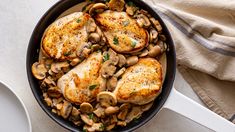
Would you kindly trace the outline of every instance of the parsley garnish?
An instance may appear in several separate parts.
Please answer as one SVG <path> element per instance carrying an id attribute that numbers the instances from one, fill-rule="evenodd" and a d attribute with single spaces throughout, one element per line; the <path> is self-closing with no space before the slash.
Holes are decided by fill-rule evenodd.
<path id="1" fill-rule="evenodd" d="M 79 23 L 81 22 L 81 19 L 78 18 L 76 22 Z"/>
<path id="2" fill-rule="evenodd" d="M 120 44 L 119 43 L 119 41 L 116 35 L 113 39 L 113 43 L 116 45 Z"/>
<path id="3" fill-rule="evenodd" d="M 123 21 L 123 24 L 125 27 L 129 25 L 130 21 L 129 23 L 129 20 L 125 20 L 127 21 Z"/>
<path id="4" fill-rule="evenodd" d="M 97 86 L 97 84 L 93 84 L 95 85 L 90 85 L 89 88 L 91 90 L 95 89 Z"/>
<path id="5" fill-rule="evenodd" d="M 103 57 L 104 62 L 110 59 L 108 58 L 110 57 L 108 53 L 106 53 Z"/>
<path id="6" fill-rule="evenodd" d="M 131 46 L 134 48 L 136 46 L 137 42 L 136 41 L 132 41 Z"/>
<path id="7" fill-rule="evenodd" d="M 64 56 L 68 56 L 72 54 L 70 50 L 69 52 L 64 53 Z"/>
<path id="8" fill-rule="evenodd" d="M 83 132 L 87 132 L 87 129 L 83 128 Z"/>
<path id="9" fill-rule="evenodd" d="M 131 1 L 130 1 L 126 3 L 128 4 L 126 5 L 131 6 L 135 6 L 135 4 Z"/>
<path id="10" fill-rule="evenodd" d="M 87 115 L 89 116 L 89 119 L 93 119 L 94 115 L 92 114 Z"/>
<path id="11" fill-rule="evenodd" d="M 105 128 L 106 127 L 102 124 L 99 128 L 99 129 L 104 130 Z"/>

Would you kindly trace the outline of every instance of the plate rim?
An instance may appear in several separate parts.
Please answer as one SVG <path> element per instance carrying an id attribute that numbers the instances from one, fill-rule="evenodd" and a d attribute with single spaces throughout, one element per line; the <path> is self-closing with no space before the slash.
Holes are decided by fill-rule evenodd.
<path id="1" fill-rule="evenodd" d="M 14 89 L 12 89 L 6 84 L 1 81 L 0 82 L 0 86 L 3 86 L 4 87 L 12 93 L 16 98 L 16 100 L 17 98 L 23 108 L 27 118 L 27 123 L 28 121 L 29 129 L 28 127 L 29 132 L 32 132 L 32 126 L 31 121 L 28 110 L 27 109 L 24 103 L 20 97 L 16 94 L 17 93 L 12 90 Z"/>

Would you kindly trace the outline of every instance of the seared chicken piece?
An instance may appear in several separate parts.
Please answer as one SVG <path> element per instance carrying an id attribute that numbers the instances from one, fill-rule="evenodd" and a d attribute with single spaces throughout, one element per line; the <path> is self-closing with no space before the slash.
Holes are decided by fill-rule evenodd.
<path id="1" fill-rule="evenodd" d="M 128 16 L 125 12 L 118 12 L 108 10 L 104 12 L 96 15 L 95 18 L 97 25 L 101 28 L 104 33 L 104 34 L 108 41 L 108 44 L 116 51 L 120 53 L 130 53 L 139 51 L 143 49 L 148 42 L 148 38 L 147 31 L 144 29 L 138 26 L 137 22 L 133 19 Z"/>
<path id="2" fill-rule="evenodd" d="M 152 58 L 143 58 L 138 61 L 138 63 L 128 68 L 119 81 L 115 90 L 114 93 L 116 95 L 118 102 L 125 102 L 132 103 L 140 105 L 146 104 L 152 101 L 161 93 L 162 81 L 162 68 L 160 63 L 156 60 Z"/>
<path id="3" fill-rule="evenodd" d="M 57 85 L 61 90 L 64 96 L 67 100 L 77 104 L 80 104 L 84 102 L 89 102 L 93 101 L 98 93 L 105 90 L 105 88 L 106 80 L 101 77 L 100 73 L 100 69 L 102 65 L 102 61 L 103 57 L 101 52 L 94 52 L 85 60 L 81 63 L 79 64 L 66 74 L 64 75 L 58 80 Z"/>
<path id="4" fill-rule="evenodd" d="M 80 12 L 76 12 L 72 14 L 64 17 L 57 20 L 49 26 L 45 32 L 41 42 L 42 48 L 45 54 L 54 59 L 63 60 L 70 60 L 76 57 L 76 51 L 86 44 L 88 39 L 87 27 L 89 26 L 90 22 L 94 22 L 94 21 L 89 14 L 84 13 Z"/>

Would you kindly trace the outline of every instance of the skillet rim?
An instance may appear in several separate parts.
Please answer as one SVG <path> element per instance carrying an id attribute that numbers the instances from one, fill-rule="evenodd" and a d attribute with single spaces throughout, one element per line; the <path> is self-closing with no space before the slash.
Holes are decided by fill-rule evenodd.
<path id="1" fill-rule="evenodd" d="M 33 94 L 36 99 L 38 103 L 45 113 L 57 123 L 61 126 L 69 130 L 74 131 L 82 131 L 77 127 L 63 118 L 56 115 L 51 112 L 51 108 L 48 107 L 43 100 L 40 88 L 38 82 L 33 76 L 31 72 L 31 65 L 37 60 L 38 56 L 38 50 L 40 47 L 40 42 L 34 40 L 41 40 L 42 35 L 46 28 L 62 13 L 68 9 L 76 5 L 85 1 L 86 0 L 62 0 L 57 2 L 51 7 L 48 10 L 40 19 L 33 31 L 29 42 L 27 51 L 26 60 L 26 68 L 28 81 Z M 151 109 L 143 114 L 137 122 L 133 122 L 124 127 L 120 127 L 116 130 L 115 128 L 113 131 L 132 131 L 144 125 L 158 113 L 163 106 L 167 99 L 171 91 L 173 84 L 175 76 L 176 66 L 176 56 L 174 44 L 170 33 L 168 29 L 162 19 L 158 14 L 158 13 L 153 10 L 152 7 L 147 4 L 142 0 L 131 0 L 136 4 L 143 9 L 147 10 L 151 15 L 159 21 L 163 28 L 163 31 L 167 38 L 167 44 L 170 50 L 166 51 L 167 57 L 166 76 L 162 87 L 163 87 L 162 93 L 154 100 L 154 104 Z M 39 45 L 35 45 L 35 43 L 39 43 Z"/>

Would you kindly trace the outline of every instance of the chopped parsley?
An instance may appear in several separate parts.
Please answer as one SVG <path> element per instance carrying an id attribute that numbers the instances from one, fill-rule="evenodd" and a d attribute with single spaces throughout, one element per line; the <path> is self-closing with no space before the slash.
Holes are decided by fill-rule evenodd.
<path id="1" fill-rule="evenodd" d="M 131 6 L 135 7 L 135 4 L 131 1 L 127 2 L 128 7 L 129 6 Z"/>
<path id="2" fill-rule="evenodd" d="M 131 45 L 133 49 L 136 45 L 138 43 L 136 41 L 132 41 Z"/>
<path id="3" fill-rule="evenodd" d="M 100 129 L 103 131 L 105 128 L 106 127 L 102 124 L 99 128 Z"/>
<path id="4" fill-rule="evenodd" d="M 87 132 L 87 129 L 83 128 L 83 132 Z"/>
<path id="5" fill-rule="evenodd" d="M 64 56 L 68 56 L 72 54 L 71 51 L 69 51 L 65 53 L 64 52 Z"/>
<path id="6" fill-rule="evenodd" d="M 96 88 L 97 86 L 97 84 L 93 84 L 95 85 L 90 85 L 89 88 L 89 90 L 92 90 Z"/>
<path id="7" fill-rule="evenodd" d="M 116 35 L 113 39 L 113 44 L 118 45 L 119 43 L 118 37 Z"/>
<path id="8" fill-rule="evenodd" d="M 108 60 L 109 60 L 110 56 L 107 52 L 103 57 L 104 62 Z"/>
<path id="9" fill-rule="evenodd" d="M 76 22 L 79 23 L 81 22 L 81 19 L 78 18 Z"/>
<path id="10" fill-rule="evenodd" d="M 92 114 L 87 115 L 89 116 L 89 119 L 93 119 L 94 115 Z"/>
<path id="11" fill-rule="evenodd" d="M 125 22 L 124 20 L 122 24 L 124 25 L 124 27 L 128 26 L 130 22 L 128 21 L 130 20 L 126 20 Z"/>

